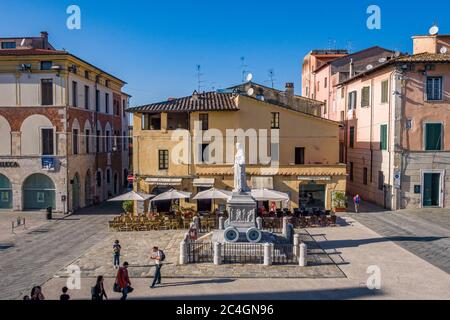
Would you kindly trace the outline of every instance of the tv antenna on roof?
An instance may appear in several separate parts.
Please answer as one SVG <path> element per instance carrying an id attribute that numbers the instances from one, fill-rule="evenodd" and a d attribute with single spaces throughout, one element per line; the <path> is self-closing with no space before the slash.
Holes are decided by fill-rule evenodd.
<path id="1" fill-rule="evenodd" d="M 242 76 L 242 82 L 245 82 L 247 70 L 245 69 L 249 66 L 246 64 L 245 63 L 245 57 L 243 56 L 242 55 L 240 59 L 241 61 L 241 67 L 240 65 Z"/>
<path id="2" fill-rule="evenodd" d="M 203 75 L 203 73 L 201 73 L 201 66 L 199 63 L 196 67 L 197 71 L 197 75 L 196 73 L 197 79 L 197 87 L 198 85 L 197 92 L 199 92 L 200 93 L 202 86 L 203 88 L 202 83 L 205 81 L 201 80 L 201 78 Z"/>
<path id="3" fill-rule="evenodd" d="M 275 78 L 274 79 L 275 75 L 273 67 L 272 69 L 269 69 L 268 72 L 269 80 L 271 84 L 271 87 L 274 88 L 274 84 Z"/>

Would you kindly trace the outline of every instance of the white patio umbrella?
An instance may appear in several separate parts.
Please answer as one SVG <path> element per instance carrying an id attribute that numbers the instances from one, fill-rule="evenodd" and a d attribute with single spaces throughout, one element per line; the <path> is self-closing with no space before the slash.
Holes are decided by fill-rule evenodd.
<path id="1" fill-rule="evenodd" d="M 251 191 L 251 195 L 255 200 L 260 201 L 287 201 L 290 199 L 288 194 L 286 193 L 281 192 L 264 188 L 260 188 L 262 189 L 252 189 Z"/>
<path id="2" fill-rule="evenodd" d="M 191 193 L 189 192 L 180 191 L 175 189 L 171 189 L 158 195 L 151 199 L 152 202 L 156 201 L 167 200 L 172 200 L 179 199 L 190 198 L 191 197 Z"/>
<path id="3" fill-rule="evenodd" d="M 220 189 L 212 188 L 198 193 L 197 195 L 193 197 L 193 201 L 194 200 L 213 199 L 213 212 L 214 210 L 215 204 L 214 200 L 217 199 L 221 199 L 225 200 L 229 199 L 232 195 L 231 191 L 224 190 Z"/>
<path id="4" fill-rule="evenodd" d="M 107 201 L 145 201 L 155 196 L 151 194 L 138 193 L 134 191 L 129 191 L 131 192 L 126 193 L 110 199 Z"/>
<path id="5" fill-rule="evenodd" d="M 207 190 L 199 192 L 198 194 L 193 197 L 193 200 L 214 199 L 229 199 L 233 193 L 230 191 L 220 189 L 212 188 Z"/>

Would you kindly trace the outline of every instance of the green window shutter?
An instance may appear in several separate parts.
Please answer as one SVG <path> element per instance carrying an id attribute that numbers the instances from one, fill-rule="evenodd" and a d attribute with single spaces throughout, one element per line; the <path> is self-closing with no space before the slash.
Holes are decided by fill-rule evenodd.
<path id="1" fill-rule="evenodd" d="M 442 125 L 440 124 L 426 124 L 425 141 L 425 150 L 441 150 L 441 145 L 442 145 L 441 141 Z"/>
<path id="2" fill-rule="evenodd" d="M 387 150 L 387 125 L 385 124 L 380 126 L 380 150 Z"/>
<path id="3" fill-rule="evenodd" d="M 366 107 L 370 105 L 370 87 L 363 87 L 361 93 L 361 107 Z"/>
<path id="4" fill-rule="evenodd" d="M 388 101 L 388 88 L 389 82 L 390 81 L 386 80 L 381 83 L 381 103 L 387 103 Z"/>

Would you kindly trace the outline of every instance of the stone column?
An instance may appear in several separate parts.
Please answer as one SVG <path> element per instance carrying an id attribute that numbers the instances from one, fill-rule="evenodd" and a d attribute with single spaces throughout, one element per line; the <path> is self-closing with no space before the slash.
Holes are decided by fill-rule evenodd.
<path id="1" fill-rule="evenodd" d="M 219 230 L 224 230 L 225 228 L 225 219 L 222 215 L 220 218 L 219 216 Z"/>
<path id="2" fill-rule="evenodd" d="M 216 242 L 215 242 L 214 245 L 214 260 L 213 258 L 214 265 L 218 265 L 222 264 L 221 244 L 222 243 Z"/>
<path id="3" fill-rule="evenodd" d="M 282 231 L 283 237 L 287 238 L 288 236 L 288 217 L 283 217 L 283 222 Z"/>
<path id="4" fill-rule="evenodd" d="M 293 252 L 294 256 L 299 257 L 299 248 L 300 240 L 300 236 L 299 234 L 295 234 L 294 237 L 293 248 Z"/>
<path id="5" fill-rule="evenodd" d="M 263 221 L 261 217 L 257 217 L 256 220 L 256 225 L 258 230 L 263 230 Z"/>
<path id="6" fill-rule="evenodd" d="M 182 265 L 186 264 L 187 262 L 187 245 L 185 241 L 181 241 L 183 242 L 180 242 L 180 249 L 179 264 Z"/>
<path id="7" fill-rule="evenodd" d="M 269 266 L 272 265 L 272 245 L 268 243 L 265 243 L 264 246 L 264 264 L 265 266 Z"/>
<path id="8" fill-rule="evenodd" d="M 299 266 L 303 267 L 307 265 L 307 247 L 305 243 L 301 243 L 299 247 L 300 247 L 300 254 L 298 259 L 299 263 Z"/>

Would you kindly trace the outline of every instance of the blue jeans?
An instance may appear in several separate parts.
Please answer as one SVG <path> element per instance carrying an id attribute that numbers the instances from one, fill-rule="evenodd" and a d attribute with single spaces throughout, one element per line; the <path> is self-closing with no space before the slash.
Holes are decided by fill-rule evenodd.
<path id="1" fill-rule="evenodd" d="M 118 266 L 119 268 L 120 264 L 120 254 L 114 254 L 113 256 L 113 260 L 114 266 Z"/>
<path id="2" fill-rule="evenodd" d="M 122 296 L 120 300 L 126 300 L 127 298 L 128 292 L 128 288 L 129 288 L 128 286 L 122 289 Z"/>
<path id="3" fill-rule="evenodd" d="M 161 282 L 161 269 L 162 265 L 158 264 L 155 265 L 155 270 L 154 279 L 152 285 L 153 288 L 157 282 L 159 285 Z"/>

